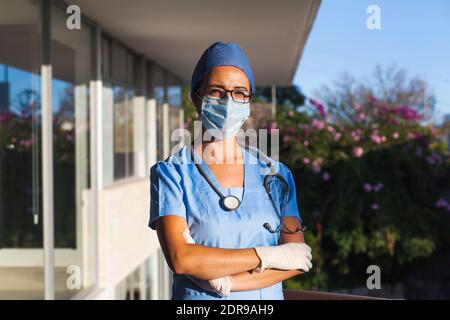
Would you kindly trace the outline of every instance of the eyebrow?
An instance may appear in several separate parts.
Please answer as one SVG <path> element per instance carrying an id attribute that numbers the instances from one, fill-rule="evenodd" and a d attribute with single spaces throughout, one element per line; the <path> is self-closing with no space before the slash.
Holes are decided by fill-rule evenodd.
<path id="1" fill-rule="evenodd" d="M 221 88 L 226 89 L 225 86 L 221 85 L 213 84 L 205 86 L 208 87 L 217 87 Z M 247 91 L 251 91 L 249 89 L 243 86 L 236 86 L 232 88 L 235 89 L 243 89 Z"/>

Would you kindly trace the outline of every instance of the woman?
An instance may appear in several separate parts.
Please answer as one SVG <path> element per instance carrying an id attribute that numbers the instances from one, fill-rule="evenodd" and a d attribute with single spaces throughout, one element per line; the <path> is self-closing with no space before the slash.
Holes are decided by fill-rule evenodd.
<path id="1" fill-rule="evenodd" d="M 256 157 L 254 153 L 238 144 L 236 134 L 249 115 L 250 97 L 255 88 L 253 75 L 249 62 L 238 44 L 217 42 L 205 50 L 194 71 L 191 82 L 191 98 L 201 118 L 203 128 L 202 143 L 184 147 L 164 161 L 160 161 L 151 168 L 151 205 L 149 226 L 157 232 L 162 249 L 169 266 L 174 272 L 172 299 L 283 299 L 282 281 L 311 269 L 311 249 L 305 244 L 301 230 L 301 221 L 297 205 L 294 181 L 290 170 L 281 163 L 276 163 L 277 172 L 289 186 L 285 188 L 286 201 L 282 204 L 277 196 L 272 202 L 264 186 L 264 176 L 260 174 L 267 168 L 267 164 Z M 276 227 L 281 221 L 277 219 L 276 208 L 283 208 L 281 233 Z"/>

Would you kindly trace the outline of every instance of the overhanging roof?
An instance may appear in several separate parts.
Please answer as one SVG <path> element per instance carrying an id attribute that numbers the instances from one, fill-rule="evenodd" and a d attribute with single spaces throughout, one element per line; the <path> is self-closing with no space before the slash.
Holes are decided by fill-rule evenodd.
<path id="1" fill-rule="evenodd" d="M 188 82 L 198 59 L 206 47 L 215 41 L 236 42 L 240 44 L 248 56 L 254 71 L 257 85 L 290 85 L 292 81 L 307 38 L 319 7 L 321 0 L 284 0 L 272 1 L 250 0 L 245 1 L 231 0 L 224 1 L 204 0 L 187 1 L 181 0 L 75 0 L 69 2 L 80 6 L 81 12 L 98 23 L 100 27 L 136 51 L 145 55 Z"/>

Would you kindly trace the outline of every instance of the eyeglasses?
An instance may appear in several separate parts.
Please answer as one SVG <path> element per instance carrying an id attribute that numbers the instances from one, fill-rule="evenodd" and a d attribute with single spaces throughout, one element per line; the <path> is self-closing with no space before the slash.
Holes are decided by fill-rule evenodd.
<path id="1" fill-rule="evenodd" d="M 245 89 L 240 88 L 231 90 L 228 90 L 221 87 L 213 86 L 208 86 L 204 88 L 204 93 L 208 98 L 216 100 L 224 99 L 226 96 L 228 91 L 229 93 L 230 91 L 233 101 L 240 103 L 246 103 L 250 102 L 252 95 L 252 94 Z"/>

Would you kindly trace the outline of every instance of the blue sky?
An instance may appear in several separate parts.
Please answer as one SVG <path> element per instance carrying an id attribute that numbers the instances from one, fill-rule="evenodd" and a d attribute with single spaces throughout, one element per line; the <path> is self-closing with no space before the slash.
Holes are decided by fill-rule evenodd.
<path id="1" fill-rule="evenodd" d="M 410 76 L 420 76 L 429 83 L 437 99 L 435 121 L 439 122 L 443 114 L 450 113 L 450 1 L 446 0 L 382 0 L 378 1 L 354 0 L 323 0 L 317 17 L 309 37 L 294 79 L 294 84 L 299 85 L 306 95 L 314 97 L 314 93 L 323 85 L 332 85 L 342 71 L 346 71 L 358 78 L 371 75 L 376 64 L 386 67 L 395 65 L 406 70 Z M 366 10 L 369 5 L 378 5 L 381 10 L 381 30 L 369 30 L 366 26 L 367 15 Z"/>

